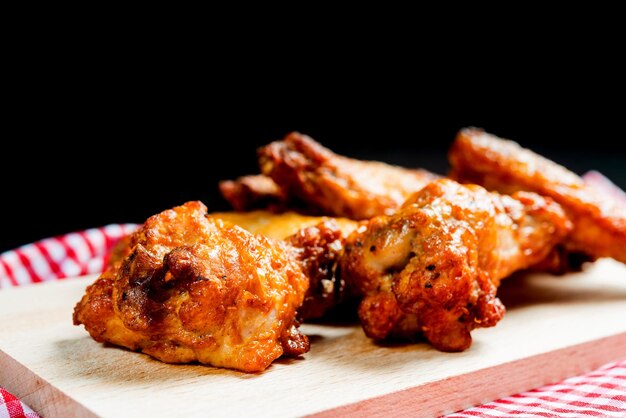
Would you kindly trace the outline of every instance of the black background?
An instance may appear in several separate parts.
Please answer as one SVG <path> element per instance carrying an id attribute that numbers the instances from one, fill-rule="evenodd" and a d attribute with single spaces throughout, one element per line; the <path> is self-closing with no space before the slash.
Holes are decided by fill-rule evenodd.
<path id="1" fill-rule="evenodd" d="M 390 67 L 383 73 L 358 67 L 320 66 L 300 73 L 300 65 L 280 66 L 281 72 L 268 77 L 254 70 L 262 64 L 249 62 L 250 68 L 226 69 L 210 76 L 183 68 L 171 74 L 166 71 L 135 71 L 125 68 L 77 74 L 37 77 L 41 72 L 22 77 L 10 104 L 2 147 L 0 173 L 2 181 L 0 252 L 46 237 L 110 223 L 138 222 L 157 212 L 189 200 L 201 199 L 212 210 L 228 209 L 217 190 L 217 181 L 257 171 L 255 148 L 295 130 L 308 134 L 340 154 L 447 172 L 446 152 L 457 130 L 465 126 L 477 126 L 531 148 L 580 173 L 593 169 L 600 170 L 622 187 L 626 187 L 626 145 L 624 129 L 624 86 L 622 69 L 608 62 L 596 63 L 590 69 L 571 66 L 510 68 L 500 62 L 483 63 L 476 76 L 465 71 L 466 62 L 437 75 L 438 68 L 422 74 L 415 68 Z"/>

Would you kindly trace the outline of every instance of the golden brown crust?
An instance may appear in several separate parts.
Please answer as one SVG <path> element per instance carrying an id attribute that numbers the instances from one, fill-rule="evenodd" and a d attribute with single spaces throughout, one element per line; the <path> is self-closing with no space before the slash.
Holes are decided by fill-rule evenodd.
<path id="1" fill-rule="evenodd" d="M 479 184 L 491 190 L 507 193 L 522 190 L 532 191 L 544 196 L 548 196 L 561 204 L 574 224 L 574 228 L 566 243 L 566 249 L 576 252 L 583 252 L 595 257 L 612 257 L 622 262 L 626 262 L 626 210 L 623 201 L 608 193 L 603 193 L 592 185 L 585 183 L 580 177 L 561 166 L 522 147 L 514 142 L 498 138 L 481 130 L 472 128 L 460 131 L 450 151 L 449 157 L 453 168 L 451 176 L 463 182 Z"/>
<path id="2" fill-rule="evenodd" d="M 410 198 L 395 215 L 374 218 L 350 237 L 341 268 L 348 283 L 360 290 L 364 298 L 358 313 L 368 336 L 379 339 L 394 335 L 410 336 L 422 332 L 436 348 L 446 351 L 465 350 L 471 343 L 470 331 L 475 328 L 493 326 L 503 316 L 504 308 L 495 295 L 500 280 L 517 270 L 527 268 L 542 259 L 572 228 L 559 205 L 535 194 L 522 192 L 510 197 L 490 193 L 478 186 L 463 186 L 451 180 L 444 179 L 434 181 Z"/>
<path id="3" fill-rule="evenodd" d="M 131 237 L 131 252 L 117 272 L 107 271 L 88 291 L 75 308 L 74 323 L 83 325 L 97 341 L 106 341 L 148 354 L 166 362 L 179 363 L 193 361 L 250 372 L 261 371 L 282 354 L 298 355 L 308 350 L 308 340 L 294 329 L 296 310 L 301 304 L 309 284 L 286 244 L 248 233 L 239 227 L 206 217 L 206 208 L 200 202 L 190 202 L 152 217 Z"/>
<path id="4" fill-rule="evenodd" d="M 288 196 L 294 196 L 327 215 L 345 217 L 352 219 L 368 219 L 374 216 L 393 213 L 409 195 L 420 189 L 437 176 L 424 170 L 412 170 L 377 162 L 355 160 L 335 154 L 307 136 L 295 132 L 288 135 L 281 141 L 277 141 L 259 149 L 258 154 L 262 173 L 272 178 Z"/>

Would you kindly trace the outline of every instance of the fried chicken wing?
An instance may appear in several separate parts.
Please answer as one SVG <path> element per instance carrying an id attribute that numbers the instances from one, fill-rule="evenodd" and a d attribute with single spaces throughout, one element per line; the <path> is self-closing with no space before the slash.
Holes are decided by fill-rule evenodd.
<path id="1" fill-rule="evenodd" d="M 272 178 L 288 196 L 294 196 L 326 215 L 344 217 L 359 220 L 395 212 L 410 195 L 423 187 L 438 176 L 424 170 L 412 170 L 372 161 L 361 161 L 337 155 L 307 136 L 295 132 L 288 135 L 281 141 L 277 141 L 259 149 L 258 154 L 262 173 Z"/>
<path id="2" fill-rule="evenodd" d="M 481 130 L 472 128 L 460 131 L 451 149 L 449 156 L 452 167 L 451 176 L 463 182 L 480 184 L 488 189 L 506 193 L 522 190 L 532 191 L 544 196 L 549 196 L 562 206 L 573 223 L 574 228 L 564 244 L 568 251 L 586 253 L 594 258 L 611 257 L 626 264 L 626 208 L 623 198 L 618 198 L 616 193 L 607 193 L 561 166 L 526 149 L 511 141 L 498 138 Z"/>
<path id="3" fill-rule="evenodd" d="M 242 212 L 216 212 L 208 216 L 233 223 L 253 233 L 261 234 L 274 239 L 283 239 L 292 247 L 292 255 L 299 263 L 309 281 L 309 287 L 302 306 L 298 311 L 299 318 L 304 319 L 318 318 L 343 301 L 348 291 L 344 281 L 340 276 L 337 268 L 338 262 L 343 253 L 345 238 L 351 234 L 358 226 L 358 222 L 344 218 L 316 217 L 302 215 L 292 212 L 277 214 L 265 211 Z"/>
<path id="4" fill-rule="evenodd" d="M 470 331 L 475 328 L 494 326 L 501 318 L 505 309 L 495 294 L 500 280 L 545 258 L 555 244 L 559 243 L 570 230 L 571 225 L 559 205 L 534 193 L 520 192 L 507 196 L 491 193 L 479 186 L 464 186 L 446 178 L 431 183 L 411 197 L 395 215 L 376 217 L 353 233 L 348 241 L 341 267 L 345 279 L 365 296 L 359 308 L 359 316 L 366 334 L 375 340 L 390 337 L 414 337 L 420 332 L 440 351 L 459 351 L 468 348 L 471 343 Z"/>
<path id="5" fill-rule="evenodd" d="M 92 285 L 88 287 L 85 295 L 74 309 L 74 324 L 82 324 L 96 341 L 105 341 L 143 352 L 165 362 L 182 363 L 197 361 L 206 364 L 249 372 L 262 371 L 283 354 L 298 355 L 308 351 L 308 339 L 296 329 L 295 317 L 308 287 L 308 279 L 291 253 L 293 249 L 285 243 L 250 233 L 237 226 L 206 216 L 206 207 L 199 202 L 190 202 L 149 218 L 144 225 L 131 236 L 129 255 L 116 268 L 114 264 Z"/>

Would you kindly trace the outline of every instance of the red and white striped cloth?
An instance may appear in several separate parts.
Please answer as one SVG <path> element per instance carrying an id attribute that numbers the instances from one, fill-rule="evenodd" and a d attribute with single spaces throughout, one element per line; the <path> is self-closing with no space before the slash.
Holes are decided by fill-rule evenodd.
<path id="1" fill-rule="evenodd" d="M 505 398 L 449 415 L 454 418 L 511 416 L 518 417 L 626 417 L 626 359 L 606 365 L 588 374 L 568 379 L 563 382 Z M 107 226 L 47 239 L 0 254 L 0 288 L 41 282 L 101 272 L 106 264 L 107 254 L 119 239 L 136 229 L 137 225 L 125 224 Z M 36 413 L 0 386 L 0 418 L 39 417 Z M 626 203 L 626 194 L 598 172 L 591 172 L 584 176 L 585 181 L 607 194 Z"/>
<path id="2" fill-rule="evenodd" d="M 16 286 L 90 274 L 101 273 L 106 264 L 108 253 L 118 240 L 136 229 L 138 225 L 132 224 L 114 224 L 99 228 L 95 228 L 46 239 L 0 254 L 0 287 Z"/>
<path id="3" fill-rule="evenodd" d="M 606 365 L 592 372 L 579 376 L 567 379 L 562 382 L 508 397 L 449 415 L 447 418 L 502 417 L 626 417 L 626 359 Z"/>
<path id="4" fill-rule="evenodd" d="M 0 418 L 41 418 L 38 414 L 33 411 L 21 401 L 1 387 L 0 388 Z"/>

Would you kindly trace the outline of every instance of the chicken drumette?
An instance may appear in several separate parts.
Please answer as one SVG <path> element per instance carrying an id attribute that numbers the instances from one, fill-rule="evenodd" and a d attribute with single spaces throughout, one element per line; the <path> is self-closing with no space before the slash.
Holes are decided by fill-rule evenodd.
<path id="1" fill-rule="evenodd" d="M 124 261 L 115 261 L 95 283 L 88 287 L 85 295 L 74 310 L 74 324 L 82 324 L 96 341 L 105 341 L 143 352 L 165 362 L 178 363 L 197 361 L 210 365 L 254 372 L 263 370 L 274 360 L 284 354 L 298 355 L 308 351 L 308 339 L 296 329 L 296 311 L 302 304 L 309 282 L 288 244 L 250 233 L 237 226 L 206 217 L 206 207 L 199 202 L 190 202 L 149 218 L 131 237 Z"/>
<path id="2" fill-rule="evenodd" d="M 583 179 L 565 168 L 510 141 L 501 139 L 479 129 L 471 128 L 460 131 L 449 153 L 452 170 L 451 176 L 463 182 L 479 184 L 491 190 L 507 193 L 523 190 L 535 192 L 553 199 L 561 205 L 575 226 L 565 242 L 566 255 L 571 252 L 587 254 L 592 258 L 611 257 L 626 264 L 626 208 L 623 197 L 619 197 L 617 193 L 603 192 L 604 188 Z"/>
<path id="3" fill-rule="evenodd" d="M 286 196 L 306 202 L 309 210 L 326 215 L 345 217 L 358 220 L 370 218 L 377 215 L 388 215 L 396 211 L 410 195 L 423 187 L 438 176 L 424 170 L 413 170 L 389 165 L 381 162 L 361 161 L 337 155 L 307 136 L 295 132 L 288 135 L 282 140 L 271 143 L 259 149 L 259 162 L 262 173 L 271 178 L 281 189 Z"/>
<path id="4" fill-rule="evenodd" d="M 438 349 L 445 351 L 459 351 L 468 348 L 471 343 L 470 331 L 475 328 L 494 326 L 504 314 L 504 308 L 495 294 L 501 279 L 538 262 L 569 232 L 571 226 L 559 205 L 534 193 L 521 192 L 506 196 L 488 192 L 480 186 L 463 186 L 451 180 L 444 179 L 433 182 L 411 197 L 395 215 L 375 217 L 351 235 L 340 267 L 348 284 L 359 290 L 363 297 L 358 312 L 366 334 L 376 340 L 391 337 L 413 337 L 421 332 Z"/>

